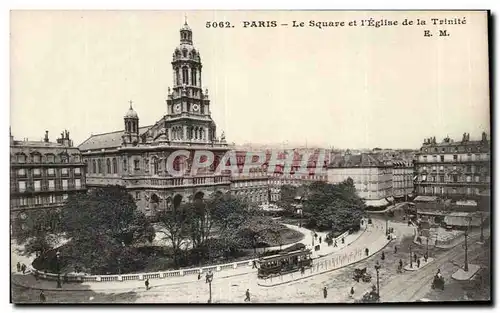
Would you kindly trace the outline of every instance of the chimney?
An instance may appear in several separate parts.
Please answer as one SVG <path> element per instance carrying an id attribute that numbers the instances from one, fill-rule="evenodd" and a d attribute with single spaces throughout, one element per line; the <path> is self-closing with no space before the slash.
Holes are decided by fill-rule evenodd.
<path id="1" fill-rule="evenodd" d="M 45 133 L 44 142 L 48 143 L 49 141 L 48 132 L 46 129 Z"/>

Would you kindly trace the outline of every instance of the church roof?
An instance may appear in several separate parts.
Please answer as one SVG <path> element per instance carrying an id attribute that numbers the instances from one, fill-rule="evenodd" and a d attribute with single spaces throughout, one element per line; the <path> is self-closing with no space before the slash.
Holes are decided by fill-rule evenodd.
<path id="1" fill-rule="evenodd" d="M 81 152 L 86 152 L 87 150 L 106 149 L 113 148 L 121 146 L 122 140 L 122 136 L 125 130 L 117 131 L 99 134 L 93 135 L 78 146 Z M 139 135 L 144 134 L 151 126 L 145 126 L 139 128 Z"/>

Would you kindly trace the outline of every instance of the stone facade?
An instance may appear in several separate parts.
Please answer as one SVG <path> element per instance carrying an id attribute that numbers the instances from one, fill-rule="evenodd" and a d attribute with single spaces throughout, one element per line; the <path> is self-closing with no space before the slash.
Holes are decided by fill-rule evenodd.
<path id="1" fill-rule="evenodd" d="M 369 154 L 352 155 L 348 152 L 343 156 L 336 156 L 328 169 L 328 183 L 337 184 L 349 178 L 353 180 L 355 186 L 359 196 L 363 199 L 368 200 L 378 200 L 393 196 L 393 186 L 392 182 L 393 176 L 393 169 L 390 163 L 387 164 L 378 160 L 377 158 Z"/>
<path id="2" fill-rule="evenodd" d="M 436 196 L 442 199 L 448 199 L 459 200 L 463 199 L 480 200 L 484 197 L 489 197 L 491 187 L 490 166 L 490 144 L 484 132 L 481 140 L 469 140 L 469 134 L 464 134 L 461 141 L 454 141 L 449 138 L 445 138 L 442 142 L 437 143 L 435 137 L 426 139 L 423 144 L 417 156 L 415 167 L 417 178 L 415 182 L 416 191 L 417 195 Z"/>
<path id="3" fill-rule="evenodd" d="M 43 141 L 14 140 L 11 134 L 10 143 L 10 202 L 11 222 L 15 219 L 28 220 L 31 213 L 38 210 L 58 210 L 63 206 L 70 193 L 86 192 L 86 183 L 85 168 L 80 151 L 72 145 L 68 132 L 64 131 L 55 143 L 49 141 L 47 131 Z M 24 228 L 24 223 L 13 223 Z"/>

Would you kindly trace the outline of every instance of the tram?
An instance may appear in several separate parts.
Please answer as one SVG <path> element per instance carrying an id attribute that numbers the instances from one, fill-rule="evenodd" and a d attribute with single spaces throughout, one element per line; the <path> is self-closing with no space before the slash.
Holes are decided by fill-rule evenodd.
<path id="1" fill-rule="evenodd" d="M 298 271 L 302 269 L 308 268 L 312 266 L 312 262 L 311 255 L 312 253 L 310 249 L 304 249 L 288 252 L 283 252 L 273 255 L 260 258 L 257 262 L 258 272 L 258 278 L 266 278 Z"/>

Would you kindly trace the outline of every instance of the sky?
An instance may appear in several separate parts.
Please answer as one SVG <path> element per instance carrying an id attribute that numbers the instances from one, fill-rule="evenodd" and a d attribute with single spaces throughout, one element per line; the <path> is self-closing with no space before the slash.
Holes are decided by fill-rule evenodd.
<path id="1" fill-rule="evenodd" d="M 172 54 L 179 41 L 179 30 L 186 16 L 193 33 L 194 46 L 200 52 L 203 64 L 202 85 L 209 90 L 212 116 L 218 126 L 218 136 L 223 129 L 227 140 L 236 144 L 257 143 L 261 144 L 286 142 L 290 144 L 342 148 L 419 148 L 426 137 L 436 136 L 438 141 L 447 136 L 460 140 L 464 132 L 470 133 L 471 139 L 480 138 L 483 131 L 489 132 L 488 44 L 485 12 L 444 12 L 246 11 L 12 11 L 11 16 L 10 52 L 11 56 L 10 90 L 11 96 L 10 125 L 15 138 L 41 139 L 47 129 L 52 142 L 66 128 L 77 146 L 91 135 L 123 129 L 123 118 L 131 100 L 143 126 L 154 124 L 166 113 L 167 88 L 172 86 Z M 466 24 L 437 26 L 333 27 L 325 28 L 307 27 L 309 21 L 349 21 L 365 19 L 409 20 L 466 17 Z M 276 21 L 279 26 L 272 28 L 243 28 L 243 21 Z M 234 28 L 206 28 L 206 21 L 229 21 Z M 290 27 L 294 21 L 305 21 L 306 27 Z M 436 31 L 447 29 L 449 36 L 439 37 Z M 436 33 L 433 37 L 424 37 L 424 29 Z"/>

